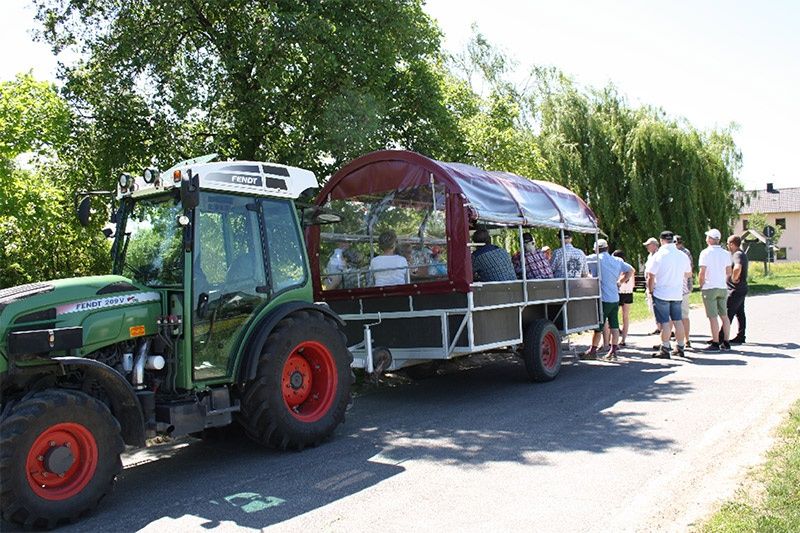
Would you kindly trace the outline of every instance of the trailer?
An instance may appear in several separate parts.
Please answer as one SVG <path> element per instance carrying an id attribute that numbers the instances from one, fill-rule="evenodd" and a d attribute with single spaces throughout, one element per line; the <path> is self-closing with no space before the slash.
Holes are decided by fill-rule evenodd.
<path id="1" fill-rule="evenodd" d="M 523 250 L 523 232 L 534 227 L 558 232 L 563 247 L 564 231 L 599 235 L 597 217 L 580 197 L 557 184 L 529 179 L 506 172 L 488 171 L 464 164 L 440 162 L 410 151 L 389 150 L 371 153 L 353 161 L 332 176 L 316 198 L 316 205 L 339 215 L 342 220 L 328 227 L 309 227 L 306 234 L 315 299 L 326 303 L 343 318 L 354 366 L 371 374 L 488 351 L 512 349 L 524 360 L 528 376 L 535 381 L 550 381 L 558 375 L 562 363 L 561 337 L 595 328 L 600 325 L 600 279 L 593 278 L 528 279 L 525 267 L 521 279 L 489 282 L 473 280 L 471 231 L 481 227 L 508 235 L 512 230 Z M 379 287 L 366 259 L 375 257 L 378 234 L 389 229 L 396 232 L 401 253 L 407 257 L 408 269 L 403 283 Z"/>

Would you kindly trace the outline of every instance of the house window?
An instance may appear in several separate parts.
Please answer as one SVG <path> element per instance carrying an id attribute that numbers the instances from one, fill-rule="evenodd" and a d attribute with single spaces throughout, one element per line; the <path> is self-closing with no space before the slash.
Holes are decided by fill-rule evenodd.
<path id="1" fill-rule="evenodd" d="M 787 249 L 786 247 L 782 247 L 777 249 L 776 254 L 776 259 L 779 260 L 786 260 L 787 258 Z"/>
<path id="2" fill-rule="evenodd" d="M 747 219 L 743 219 L 743 231 L 745 231 L 749 229 L 749 220 Z"/>
<path id="3" fill-rule="evenodd" d="M 783 230 L 787 229 L 786 228 L 786 219 L 784 218 L 776 218 L 776 220 L 775 225 Z"/>

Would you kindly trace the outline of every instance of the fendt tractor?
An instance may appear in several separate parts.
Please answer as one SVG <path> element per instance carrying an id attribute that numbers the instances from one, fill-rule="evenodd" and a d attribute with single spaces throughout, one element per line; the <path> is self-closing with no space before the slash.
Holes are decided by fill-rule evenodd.
<path id="1" fill-rule="evenodd" d="M 303 211 L 301 201 L 318 184 L 312 172 L 277 164 L 253 162 L 214 162 L 211 156 L 185 161 L 163 173 L 149 168 L 140 178 L 125 174 L 120 178 L 107 234 L 112 238 L 113 274 L 42 282 L 0 290 L 0 388 L 3 397 L 0 417 L 0 497 L 3 519 L 30 527 L 45 528 L 76 519 L 106 496 L 122 467 L 121 455 L 126 445 L 142 447 L 155 435 L 183 436 L 238 422 L 253 440 L 269 447 L 300 449 L 320 443 L 343 421 L 353 381 L 352 362 L 338 316 L 325 305 L 313 303 L 311 277 L 301 227 L 337 219 L 313 206 Z M 80 201 L 79 218 L 87 225 L 93 195 Z"/>

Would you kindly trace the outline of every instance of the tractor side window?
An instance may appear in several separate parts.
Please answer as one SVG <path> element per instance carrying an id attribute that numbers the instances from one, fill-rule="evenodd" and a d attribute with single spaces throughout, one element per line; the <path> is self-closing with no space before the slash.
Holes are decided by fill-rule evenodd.
<path id="1" fill-rule="evenodd" d="M 201 194 L 200 204 L 195 211 L 196 236 L 194 250 L 193 285 L 193 356 L 194 378 L 198 380 L 225 377 L 230 371 L 229 364 L 238 345 L 238 340 L 251 319 L 269 298 L 265 287 L 267 282 L 261 237 L 261 226 L 258 213 L 251 198 L 215 193 Z"/>
<path id="2" fill-rule="evenodd" d="M 446 280 L 448 275 L 445 195 L 443 185 L 426 185 L 333 200 L 326 206 L 341 217 L 341 221 L 324 227 L 320 240 L 319 269 L 322 277 L 321 285 L 324 290 L 349 289 L 388 285 L 414 284 Z"/>
<path id="3" fill-rule="evenodd" d="M 265 199 L 262 204 L 265 230 L 270 266 L 270 274 L 273 294 L 289 288 L 304 284 L 306 279 L 305 259 L 300 231 L 296 218 L 295 211 L 289 201 L 281 200 Z"/>

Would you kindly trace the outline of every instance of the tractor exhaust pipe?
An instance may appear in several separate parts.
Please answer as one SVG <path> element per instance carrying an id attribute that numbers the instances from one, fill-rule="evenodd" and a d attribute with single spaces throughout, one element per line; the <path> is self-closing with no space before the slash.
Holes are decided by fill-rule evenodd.
<path id="1" fill-rule="evenodd" d="M 147 339 L 139 344 L 133 368 L 132 379 L 133 387 L 138 390 L 144 388 L 144 372 L 147 361 L 150 342 L 151 340 Z"/>

